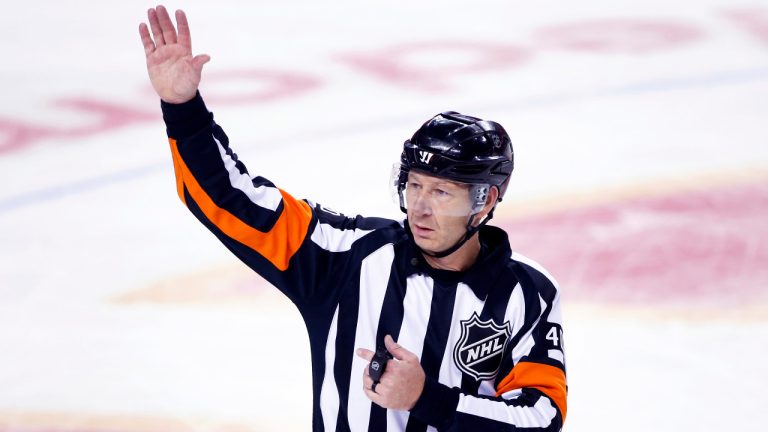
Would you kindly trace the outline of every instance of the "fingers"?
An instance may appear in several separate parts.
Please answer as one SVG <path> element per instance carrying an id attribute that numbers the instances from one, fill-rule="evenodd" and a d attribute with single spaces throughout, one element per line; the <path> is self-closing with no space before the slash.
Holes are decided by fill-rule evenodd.
<path id="1" fill-rule="evenodd" d="M 381 405 L 381 396 L 377 393 L 373 391 L 372 391 L 369 386 L 368 388 L 363 388 L 363 391 L 368 398 L 373 402 L 378 404 Z"/>
<path id="2" fill-rule="evenodd" d="M 178 43 L 183 46 L 187 48 L 191 51 L 191 35 L 188 22 L 185 13 L 181 10 L 176 10 L 175 15 L 176 20 L 178 29 Z"/>
<path id="3" fill-rule="evenodd" d="M 155 45 L 149 33 L 149 29 L 145 23 L 141 23 L 139 26 L 139 31 L 142 43 L 144 47 L 145 55 L 150 55 L 155 49 Z"/>
<path id="4" fill-rule="evenodd" d="M 156 9 L 158 19 L 161 30 L 166 44 L 173 44 L 177 43 L 177 37 L 176 30 L 171 20 L 167 11 L 163 5 L 158 5 Z"/>
<path id="5" fill-rule="evenodd" d="M 356 352 L 357 355 L 367 361 L 371 361 L 374 355 L 374 352 L 364 348 L 358 348 Z M 367 372 L 367 367 L 366 370 Z"/>
<path id="6" fill-rule="evenodd" d="M 385 346 L 388 351 L 398 360 L 404 360 L 409 359 L 416 356 L 395 342 L 391 335 L 386 335 L 384 339 Z"/>
<path id="7" fill-rule="evenodd" d="M 175 14 L 178 25 L 178 35 L 168 12 L 164 6 L 160 5 L 155 8 L 150 8 L 148 11 L 149 28 L 151 28 L 151 36 L 146 24 L 142 23 L 139 27 L 139 31 L 145 51 L 146 56 L 150 54 L 158 47 L 168 44 L 173 44 L 178 43 L 191 52 L 191 36 L 187 19 L 185 13 L 181 10 L 177 10 Z M 202 70 L 202 66 L 210 60 L 210 57 L 206 55 L 197 55 L 193 60 L 193 64 L 198 71 Z"/>
<path id="8" fill-rule="evenodd" d="M 371 377 L 367 374 L 367 368 L 365 368 L 362 385 L 364 394 L 372 401 L 380 405 L 382 400 L 382 395 L 379 393 L 380 389 L 381 383 L 377 384 L 376 391 L 373 391 L 373 381 Z"/>
<path id="9" fill-rule="evenodd" d="M 374 386 L 374 382 L 369 373 L 369 371 L 367 367 L 364 368 L 363 377 L 363 382 L 362 380 L 364 390 L 369 390 L 374 393 L 376 393 Z"/>
<path id="10" fill-rule="evenodd" d="M 148 11 L 148 19 L 154 40 L 155 45 L 158 47 L 164 45 L 165 41 L 163 35 L 158 19 L 157 12 L 151 7 Z"/>

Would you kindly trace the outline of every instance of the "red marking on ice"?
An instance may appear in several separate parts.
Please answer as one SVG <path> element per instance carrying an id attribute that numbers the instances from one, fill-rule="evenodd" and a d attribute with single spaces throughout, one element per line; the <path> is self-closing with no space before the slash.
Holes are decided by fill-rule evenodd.
<path id="1" fill-rule="evenodd" d="M 205 77 L 205 98 L 207 103 L 241 104 L 246 103 L 258 103 L 301 94 L 318 87 L 323 83 L 321 79 L 305 73 L 260 69 L 252 69 L 248 70 L 233 70 L 211 73 Z M 222 92 L 210 91 L 211 87 L 215 88 L 221 81 L 230 84 L 234 82 L 241 86 L 227 95 Z M 257 90 L 251 90 L 246 86 L 254 86 L 255 83 Z"/>
<path id="2" fill-rule="evenodd" d="M 63 135 L 78 136 L 84 136 L 106 131 L 126 126 L 132 124 L 150 121 L 155 121 L 161 118 L 161 114 L 155 109 L 147 108 L 139 109 L 124 105 L 95 99 L 83 98 L 69 98 L 56 101 L 54 105 L 72 109 L 84 113 L 90 117 L 95 117 L 96 121 L 92 124 L 88 126 L 62 130 L 58 131 Z"/>
<path id="3" fill-rule="evenodd" d="M 73 97 L 53 101 L 53 107 L 80 114 L 91 123 L 82 126 L 59 127 L 0 117 L 0 155 L 19 150 L 46 139 L 67 139 L 88 137 L 101 133 L 140 123 L 155 122 L 161 120 L 161 114 L 157 107 L 157 102 L 144 108 L 138 108 L 123 104 L 98 99 Z M 270 102 L 280 98 L 294 96 L 312 90 L 323 82 L 318 78 L 303 74 L 272 70 L 230 70 L 211 74 L 205 82 L 213 88 L 207 92 L 206 100 L 213 103 L 232 104 Z M 232 81 L 257 87 L 257 89 L 239 89 L 236 94 L 227 94 L 216 87 L 218 83 Z"/>
<path id="4" fill-rule="evenodd" d="M 138 109 L 106 101 L 87 98 L 67 98 L 54 101 L 52 105 L 72 111 L 81 113 L 84 118 L 88 118 L 92 122 L 84 126 L 66 127 L 59 127 L 33 124 L 23 121 L 0 117 L 0 154 L 20 149 L 35 142 L 49 138 L 81 138 L 133 124 L 162 119 L 160 114 L 157 110 Z"/>
<path id="5" fill-rule="evenodd" d="M 725 11 L 723 14 L 762 42 L 768 44 L 768 9 L 760 8 L 750 8 L 746 9 L 741 9 Z"/>
<path id="6" fill-rule="evenodd" d="M 545 28 L 537 32 L 537 37 L 543 45 L 577 51 L 614 52 L 643 53 L 673 48 L 679 45 L 696 41 L 704 37 L 704 32 L 696 27 L 681 22 L 657 20 L 625 19 L 614 19 L 575 23 Z"/>
<path id="7" fill-rule="evenodd" d="M 508 220 L 501 223 L 509 231 L 512 248 L 539 262 L 554 275 L 569 298 L 609 302 L 673 303 L 729 305 L 768 300 L 768 183 L 757 183 L 751 185 L 727 187 L 705 191 L 681 193 L 663 197 L 639 199 L 611 203 L 519 220 Z"/>
<path id="8" fill-rule="evenodd" d="M 0 154 L 7 153 L 14 151 L 19 150 L 32 143 L 48 136 L 52 133 L 51 129 L 43 126 L 31 124 L 27 122 L 12 119 L 0 118 Z"/>
<path id="9" fill-rule="evenodd" d="M 452 76 L 480 71 L 519 66 L 530 59 L 532 52 L 527 48 L 511 44 L 503 44 L 484 42 L 450 41 L 431 41 L 400 45 L 361 54 L 345 54 L 337 57 L 342 61 L 364 72 L 375 76 L 389 83 L 434 92 L 450 89 L 448 78 Z M 434 62 L 429 60 L 430 56 L 440 52 L 451 54 L 449 61 Z"/>

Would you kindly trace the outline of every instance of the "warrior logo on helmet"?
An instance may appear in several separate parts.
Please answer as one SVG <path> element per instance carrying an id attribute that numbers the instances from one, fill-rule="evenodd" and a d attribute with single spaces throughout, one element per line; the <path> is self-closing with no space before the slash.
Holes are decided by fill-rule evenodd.
<path id="1" fill-rule="evenodd" d="M 430 161 L 434 155 L 434 154 L 429 152 L 423 151 L 419 151 L 419 158 L 421 162 L 425 164 L 429 164 Z"/>

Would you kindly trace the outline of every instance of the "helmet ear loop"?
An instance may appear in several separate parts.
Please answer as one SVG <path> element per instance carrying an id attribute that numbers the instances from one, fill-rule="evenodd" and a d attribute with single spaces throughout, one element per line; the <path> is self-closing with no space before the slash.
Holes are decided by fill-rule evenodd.
<path id="1" fill-rule="evenodd" d="M 467 233 L 464 241 L 468 240 L 471 236 L 490 221 L 493 217 L 493 213 L 495 209 L 495 205 L 481 221 L 477 226 L 473 226 L 473 222 L 478 213 L 471 215 L 467 223 Z"/>
<path id="2" fill-rule="evenodd" d="M 500 191 L 496 185 L 492 185 L 491 188 L 496 188 L 499 193 L 493 206 L 483 220 L 479 223 L 477 227 L 472 226 L 474 219 L 480 212 L 475 213 L 471 215 L 468 221 L 467 226 L 467 231 L 471 233 L 467 236 L 470 237 L 476 231 L 486 224 L 493 218 L 493 214 L 495 210 L 496 206 L 501 200 L 500 195 Z"/>
<path id="3" fill-rule="evenodd" d="M 473 226 L 473 222 L 478 213 L 471 215 L 467 223 L 467 231 L 461 243 L 462 244 L 470 238 L 493 218 L 493 214 L 495 210 L 496 205 L 494 205 L 488 213 L 480 222 L 477 226 Z"/>

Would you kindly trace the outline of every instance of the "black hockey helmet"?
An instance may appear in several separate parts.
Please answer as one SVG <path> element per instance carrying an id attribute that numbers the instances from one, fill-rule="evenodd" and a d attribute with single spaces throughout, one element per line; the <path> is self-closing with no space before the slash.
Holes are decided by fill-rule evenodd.
<path id="1" fill-rule="evenodd" d="M 404 141 L 399 170 L 395 179 L 398 195 L 405 187 L 409 171 L 415 170 L 454 181 L 471 184 L 485 184 L 499 188 L 499 202 L 506 190 L 514 165 L 514 156 L 511 141 L 507 133 L 500 124 L 451 111 L 447 111 L 435 116 L 422 125 L 409 140 Z M 400 208 L 405 211 L 404 206 Z"/>
<path id="2" fill-rule="evenodd" d="M 447 111 L 435 116 L 422 125 L 409 140 L 405 140 L 399 166 L 395 166 L 392 185 L 402 211 L 407 214 L 406 201 L 404 194 L 408 181 L 408 173 L 412 170 L 470 185 L 470 195 L 472 202 L 472 208 L 468 218 L 465 235 L 452 246 L 442 251 L 421 251 L 434 257 L 444 257 L 456 251 L 493 217 L 494 206 L 479 224 L 474 226 L 474 219 L 485 204 L 490 187 L 496 187 L 499 191 L 497 202 L 500 202 L 507 188 L 514 165 L 514 156 L 511 141 L 507 133 L 500 124 L 451 111 Z"/>

